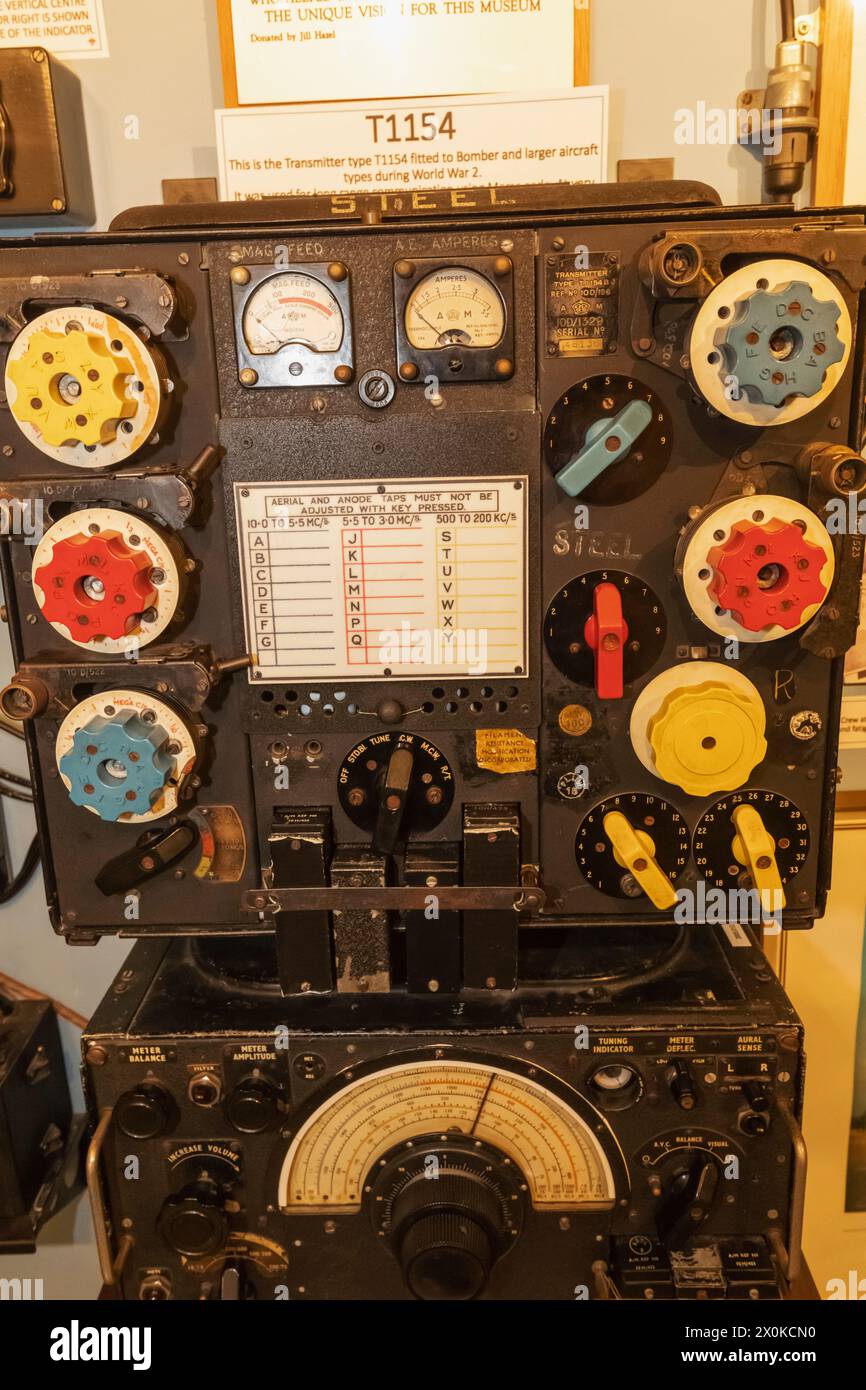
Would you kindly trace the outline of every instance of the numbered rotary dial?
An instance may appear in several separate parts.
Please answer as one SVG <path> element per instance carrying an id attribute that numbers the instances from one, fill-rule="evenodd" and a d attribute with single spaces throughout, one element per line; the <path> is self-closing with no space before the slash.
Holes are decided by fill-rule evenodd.
<path id="1" fill-rule="evenodd" d="M 595 687 L 600 698 L 620 698 L 624 686 L 648 671 L 658 660 L 664 647 L 667 625 L 661 602 L 648 585 L 629 573 L 604 569 L 578 576 L 559 591 L 548 608 L 544 623 L 544 640 L 550 660 L 567 679 L 577 684 Z"/>
<path id="2" fill-rule="evenodd" d="M 697 617 L 714 632 L 750 643 L 774 640 L 808 624 L 826 599 L 836 570 L 832 540 L 823 524 L 808 508 L 784 496 L 769 495 L 734 498 L 704 512 L 686 533 L 680 545 L 677 562 L 688 601 Z"/>
<path id="3" fill-rule="evenodd" d="M 439 749 L 424 737 L 410 733 L 391 731 L 372 735 L 355 746 L 343 761 L 338 776 L 338 793 L 344 812 L 360 829 L 373 832 L 373 847 L 383 853 L 391 853 L 397 844 L 411 833 L 423 833 L 434 829 L 450 810 L 454 794 L 454 779 L 452 769 Z"/>
<path id="4" fill-rule="evenodd" d="M 176 546 L 156 527 L 133 514 L 105 508 L 90 508 L 68 514 L 49 528 L 35 549 L 32 567 L 34 597 L 44 618 L 67 640 L 85 648 L 114 653 L 147 645 L 163 632 L 175 614 L 180 597 L 181 566 L 175 556 Z"/>
<path id="5" fill-rule="evenodd" d="M 505 332 L 505 306 L 501 295 L 493 283 L 484 275 L 467 267 L 449 266 L 434 270 L 413 289 L 406 303 L 404 317 L 406 337 L 413 348 L 426 351 L 451 347 L 490 348 L 499 343 Z"/>
<path id="6" fill-rule="evenodd" d="M 699 390 L 710 405 L 726 417 L 755 426 L 778 425 L 796 420 L 817 407 L 837 385 L 850 357 L 852 334 L 850 314 L 837 286 L 829 277 L 806 263 L 783 259 L 762 259 L 739 268 L 723 279 L 701 304 L 692 329 L 689 352 L 692 372 Z"/>
<path id="7" fill-rule="evenodd" d="M 10 409 L 20 429 L 34 446 L 60 463 L 83 468 L 101 468 L 125 462 L 148 441 L 157 426 L 166 394 L 173 388 L 159 353 L 145 346 L 129 326 L 112 316 L 89 306 L 59 307 L 31 321 L 12 343 L 7 360 L 5 386 Z"/>
<path id="8" fill-rule="evenodd" d="M 618 898 L 648 897 L 658 910 L 670 910 L 676 903 L 675 884 L 687 864 L 689 856 L 689 834 L 685 821 L 671 804 L 661 798 L 641 793 L 626 793 L 604 800 L 589 811 L 580 824 L 575 841 L 575 855 L 579 869 L 588 882 L 599 891 Z"/>
<path id="9" fill-rule="evenodd" d="M 339 302 L 327 285 L 310 274 L 294 271 L 276 275 L 264 281 L 249 295 L 243 312 L 242 331 L 248 350 L 255 355 L 271 355 L 288 345 L 302 345 L 314 352 L 335 352 L 340 348 L 344 335 L 344 318 Z"/>
<path id="10" fill-rule="evenodd" d="M 589 503 L 623 503 L 641 494 L 660 476 L 670 458 L 672 439 L 670 418 L 657 394 L 633 377 L 603 375 L 589 378 L 569 389 L 556 403 L 548 419 L 544 440 L 544 454 L 558 484 L 569 497 L 579 497 Z"/>
<path id="11" fill-rule="evenodd" d="M 699 873 L 706 881 L 719 888 L 755 888 L 769 892 L 781 890 L 800 872 L 809 854 L 810 836 L 807 822 L 799 808 L 789 799 L 777 793 L 761 790 L 750 790 L 717 800 L 698 821 L 693 838 L 693 853 Z"/>
<path id="12" fill-rule="evenodd" d="M 114 689 L 91 697 L 73 708 L 62 723 L 56 740 L 56 756 L 59 773 L 73 803 L 106 821 L 136 823 L 159 819 L 177 808 L 181 787 L 195 764 L 197 752 L 191 732 L 179 714 L 165 702 L 141 691 Z"/>

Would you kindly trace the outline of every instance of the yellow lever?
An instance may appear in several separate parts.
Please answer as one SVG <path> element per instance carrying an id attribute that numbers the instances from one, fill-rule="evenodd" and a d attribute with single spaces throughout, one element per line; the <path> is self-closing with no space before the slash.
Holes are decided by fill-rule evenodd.
<path id="1" fill-rule="evenodd" d="M 767 830 L 758 811 L 750 805 L 739 805 L 733 810 L 732 819 L 737 833 L 732 843 L 732 851 L 736 859 L 747 867 L 759 896 L 762 918 L 766 921 L 775 920 L 776 916 L 787 904 L 775 853 L 776 847 L 774 840 Z"/>
<path id="2" fill-rule="evenodd" d="M 603 828 L 613 848 L 616 861 L 628 870 L 657 909 L 664 910 L 674 907 L 677 901 L 677 895 L 672 884 L 655 859 L 655 846 L 651 836 L 644 831 L 636 831 L 622 812 L 610 811 L 603 818 Z"/>

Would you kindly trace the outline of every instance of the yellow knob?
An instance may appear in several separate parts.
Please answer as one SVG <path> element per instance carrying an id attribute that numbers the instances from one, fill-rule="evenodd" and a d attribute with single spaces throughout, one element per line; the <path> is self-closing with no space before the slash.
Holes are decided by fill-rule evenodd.
<path id="1" fill-rule="evenodd" d="M 118 421 L 136 414 L 136 402 L 126 394 L 128 382 L 137 374 L 135 364 L 119 341 L 115 350 L 97 336 L 78 328 L 67 333 L 44 328 L 31 334 L 26 355 L 8 364 L 8 374 L 17 390 L 13 409 L 16 421 L 33 425 L 47 445 L 57 448 L 72 440 L 89 447 L 105 443 L 116 436 Z"/>
<path id="2" fill-rule="evenodd" d="M 613 810 L 604 816 L 603 828 L 613 848 L 616 861 L 629 871 L 656 908 L 663 910 L 673 908 L 678 900 L 673 886 L 655 858 L 655 845 L 650 835 L 642 830 L 636 831 L 622 813 Z"/>
<path id="3" fill-rule="evenodd" d="M 776 916 L 787 904 L 775 853 L 776 843 L 767 830 L 759 813 L 753 806 L 741 805 L 733 809 L 732 818 L 737 833 L 732 841 L 732 852 L 737 861 L 748 868 L 755 889 L 759 895 L 762 917 L 766 920 L 774 920 Z"/>
<path id="4" fill-rule="evenodd" d="M 665 697 L 657 711 L 648 722 L 647 731 L 658 777 L 681 787 L 689 795 L 701 796 L 735 789 L 743 785 L 766 755 L 765 708 L 756 690 L 753 695 L 722 680 L 711 680 L 700 684 L 675 688 Z"/>

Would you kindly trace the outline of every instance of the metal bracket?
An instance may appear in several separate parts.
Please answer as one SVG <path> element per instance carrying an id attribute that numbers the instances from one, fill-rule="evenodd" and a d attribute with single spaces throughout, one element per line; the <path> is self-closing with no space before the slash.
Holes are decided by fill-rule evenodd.
<path id="1" fill-rule="evenodd" d="M 797 16 L 795 24 L 795 36 L 798 41 L 809 43 L 817 47 L 821 45 L 823 38 L 823 12 L 820 6 L 810 13 Z"/>

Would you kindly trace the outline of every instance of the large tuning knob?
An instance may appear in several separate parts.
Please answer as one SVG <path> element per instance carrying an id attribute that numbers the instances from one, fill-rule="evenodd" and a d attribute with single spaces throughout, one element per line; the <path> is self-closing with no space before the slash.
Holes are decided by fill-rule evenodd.
<path id="1" fill-rule="evenodd" d="M 445 1170 L 431 1183 L 423 1173 L 414 1176 L 394 1202 L 392 1221 L 394 1248 L 402 1267 L 407 1286 L 416 1298 L 428 1300 L 467 1300 L 477 1297 L 486 1287 L 504 1229 L 500 1200 L 495 1190 L 478 1175 Z"/>
<path id="2" fill-rule="evenodd" d="M 766 710 L 757 688 L 741 673 L 719 663 L 695 662 L 666 670 L 644 687 L 633 709 L 630 728 L 631 742 L 640 761 L 660 779 L 678 786 L 689 795 L 704 796 L 741 787 L 766 755 Z"/>
<path id="3" fill-rule="evenodd" d="M 158 1220 L 160 1233 L 171 1248 L 183 1255 L 194 1257 L 215 1252 L 223 1247 L 228 1236 L 229 1224 L 225 1208 L 225 1196 L 219 1185 L 203 1174 L 168 1198 L 163 1207 Z"/>

